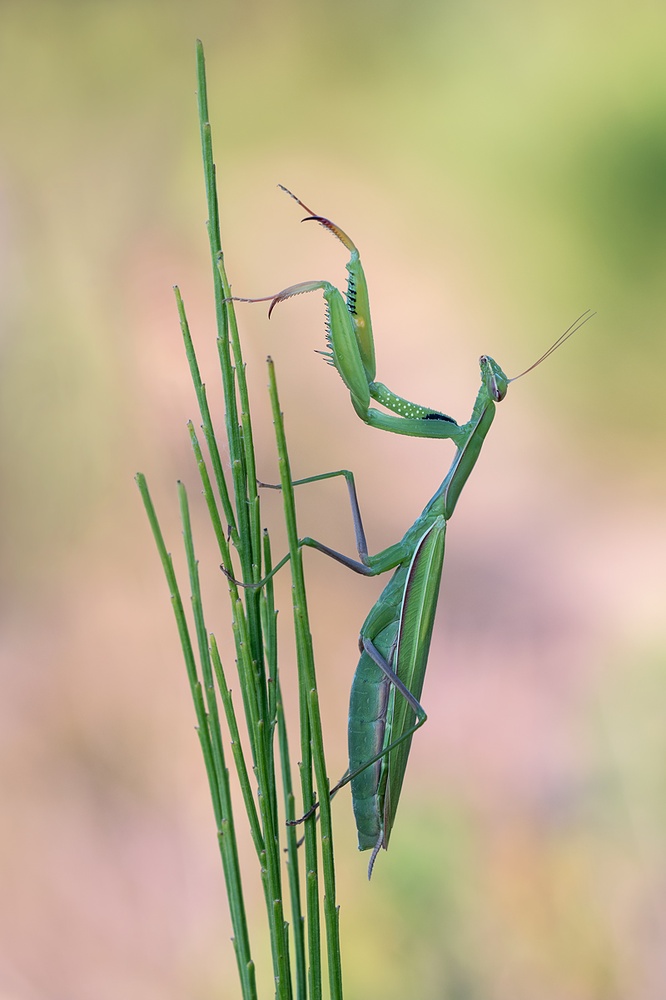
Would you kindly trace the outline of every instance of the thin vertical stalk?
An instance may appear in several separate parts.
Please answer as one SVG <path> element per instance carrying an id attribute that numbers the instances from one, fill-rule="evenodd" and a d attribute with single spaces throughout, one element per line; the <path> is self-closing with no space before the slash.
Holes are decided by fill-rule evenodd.
<path id="1" fill-rule="evenodd" d="M 269 681 L 275 696 L 275 712 L 280 756 L 284 811 L 286 820 L 293 823 L 296 817 L 288 736 L 278 669 L 276 621 L 277 617 L 273 597 L 273 582 L 271 577 L 264 588 L 264 632 L 269 673 Z M 304 927 L 301 903 L 301 895 L 298 856 L 298 835 L 295 825 L 286 825 L 287 847 L 287 870 L 289 885 L 295 964 L 297 1000 L 305 1000 L 307 992 Z M 272 571 L 272 561 L 270 543 L 267 532 L 264 536 L 264 565 L 267 575 Z"/>
<path id="2" fill-rule="evenodd" d="M 248 397 L 244 369 L 233 308 L 227 301 L 229 287 L 224 268 L 221 247 L 216 177 L 209 118 L 203 45 L 197 42 L 198 107 L 208 216 L 207 226 L 213 269 L 213 282 L 218 336 L 217 341 L 225 404 L 225 425 L 228 439 L 239 541 L 238 549 L 244 584 L 256 583 L 261 577 L 261 544 L 259 502 L 256 484 Z M 278 822 L 276 807 L 274 755 L 272 746 L 275 722 L 269 715 L 261 624 L 260 595 L 258 590 L 248 589 L 244 591 L 245 616 L 235 615 L 234 627 L 240 680 L 258 788 L 257 793 L 263 834 L 262 879 L 266 896 L 276 986 L 279 996 L 292 997 L 287 964 L 288 958 L 287 930 L 282 910 L 282 880 Z M 230 337 L 233 342 L 233 365 Z"/>
<path id="3" fill-rule="evenodd" d="M 319 812 L 324 883 L 324 898 L 323 902 L 326 930 L 330 995 L 333 1000 L 342 1000 L 342 980 L 340 958 L 339 917 L 336 896 L 331 807 L 328 778 L 324 754 L 323 735 L 318 700 L 312 639 L 310 631 L 301 552 L 296 525 L 295 501 L 282 412 L 280 408 L 274 363 L 268 358 L 269 388 L 276 438 L 294 594 L 293 598 L 299 675 L 299 689 L 307 703 L 307 714 L 309 721 L 309 737 L 312 748 L 312 760 L 319 797 Z M 314 826 L 314 817 L 306 822 L 306 847 L 308 840 L 308 828 Z M 316 868 L 307 872 L 308 881 L 317 878 Z M 309 797 L 303 804 L 307 810 L 314 802 Z"/>
<path id="4" fill-rule="evenodd" d="M 171 556 L 167 550 L 145 478 L 140 472 L 136 477 L 168 585 L 173 609 L 180 638 L 197 719 L 199 737 L 207 773 L 219 839 L 220 849 L 234 935 L 233 941 L 242 989 L 243 1000 L 257 1000 L 254 964 L 251 956 L 241 875 L 236 842 L 229 784 L 222 743 L 218 738 L 219 730 L 210 725 L 189 630 Z M 194 565 L 193 546 L 185 493 L 181 485 L 181 508 L 184 512 L 183 527 L 192 579 Z M 214 691 L 208 684 L 209 705 L 215 702 Z M 195 571 L 197 602 L 200 607 L 197 575 Z M 193 588 L 192 600 L 195 604 L 195 592 Z M 197 624 L 198 637 L 201 632 Z"/>
<path id="5" fill-rule="evenodd" d="M 235 547 L 239 545 L 238 530 L 227 486 L 211 415 L 207 400 L 206 389 L 201 377 L 182 298 L 178 287 L 174 286 L 175 294 L 187 359 L 195 392 L 197 396 L 204 434 L 213 467 L 215 478 L 223 508 L 229 533 Z"/>

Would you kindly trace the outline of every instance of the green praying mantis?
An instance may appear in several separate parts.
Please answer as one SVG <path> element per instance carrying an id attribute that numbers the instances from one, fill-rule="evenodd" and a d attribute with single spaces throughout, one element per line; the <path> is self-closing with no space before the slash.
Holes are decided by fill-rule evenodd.
<path id="1" fill-rule="evenodd" d="M 320 352 L 337 371 L 349 391 L 354 410 L 365 423 L 389 432 L 423 438 L 450 439 L 457 448 L 451 466 L 438 489 L 400 541 L 373 555 L 369 555 L 353 474 L 345 469 L 294 481 L 294 486 L 344 475 L 349 493 L 358 559 L 351 558 L 308 536 L 298 544 L 317 549 L 357 573 L 371 577 L 393 570 L 393 575 L 363 623 L 359 637 L 360 657 L 351 688 L 348 728 L 349 768 L 331 794 L 350 782 L 360 851 L 372 850 L 367 872 L 370 879 L 378 850 L 388 848 L 414 734 L 428 718 L 420 702 L 429 653 L 443 565 L 446 528 L 464 486 L 475 465 L 495 415 L 496 405 L 505 398 L 509 384 L 535 368 L 576 332 L 593 314 L 587 309 L 536 362 L 518 376 L 509 379 L 495 360 L 485 355 L 479 359 L 481 383 L 469 420 L 461 425 L 445 413 L 410 402 L 375 380 L 376 366 L 367 285 L 358 249 L 349 237 L 333 222 L 316 214 L 287 189 L 281 186 L 307 213 L 306 221 L 316 221 L 331 233 L 350 251 L 346 297 L 329 281 L 320 280 L 297 283 L 270 297 L 235 300 L 249 302 L 270 301 L 269 318 L 276 305 L 298 294 L 321 290 L 326 304 L 326 337 L 328 350 Z M 286 562 L 288 556 L 274 567 L 273 574 Z"/>

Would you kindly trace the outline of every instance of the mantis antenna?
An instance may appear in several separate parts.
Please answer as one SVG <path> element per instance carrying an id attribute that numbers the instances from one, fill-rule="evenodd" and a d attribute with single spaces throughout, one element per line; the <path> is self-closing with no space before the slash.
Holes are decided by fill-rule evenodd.
<path id="1" fill-rule="evenodd" d="M 537 367 L 560 347 L 572 336 L 577 332 L 592 318 L 596 315 L 596 312 L 588 309 L 578 317 L 564 333 L 530 366 L 517 376 L 507 380 L 510 383 L 517 380 L 533 370 Z"/>

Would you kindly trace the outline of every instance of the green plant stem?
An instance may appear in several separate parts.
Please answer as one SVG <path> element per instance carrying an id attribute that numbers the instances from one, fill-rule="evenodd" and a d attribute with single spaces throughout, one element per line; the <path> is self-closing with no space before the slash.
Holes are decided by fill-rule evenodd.
<path id="1" fill-rule="evenodd" d="M 168 584 L 172 606 L 179 634 L 196 714 L 199 737 L 210 787 L 234 935 L 233 941 L 244 1000 L 257 1000 L 254 963 L 251 956 L 240 868 L 237 849 L 229 784 L 216 710 L 213 724 L 207 712 L 188 626 L 171 556 L 167 550 L 145 478 L 140 472 L 136 478 Z M 205 633 L 187 502 L 184 487 L 179 483 L 184 534 L 192 584 L 192 601 L 196 616 L 200 657 L 202 653 L 201 635 Z M 208 682 L 205 681 L 209 708 L 215 705 L 215 696 L 208 669 Z"/>
<path id="2" fill-rule="evenodd" d="M 217 341 L 225 404 L 225 424 L 228 440 L 239 540 L 238 548 L 243 583 L 256 583 L 261 577 L 261 544 L 259 506 L 255 475 L 248 399 L 244 368 L 233 310 L 227 302 L 229 286 L 224 269 L 221 248 L 216 178 L 209 119 L 204 55 L 201 43 L 197 43 L 198 106 L 208 215 L 207 225 L 213 269 L 213 280 L 218 336 Z M 270 718 L 261 626 L 260 593 L 250 588 L 244 592 L 245 616 L 235 615 L 233 626 L 238 658 L 239 675 L 258 788 L 257 793 L 263 834 L 262 879 L 266 896 L 277 996 L 291 998 L 287 930 L 282 909 L 281 857 L 276 803 L 273 740 L 275 720 Z M 237 390 L 239 394 L 241 414 L 239 422 Z M 234 368 L 230 336 L 233 340 Z"/>
<path id="3" fill-rule="evenodd" d="M 296 525 L 295 501 L 282 412 L 280 408 L 274 363 L 268 358 L 269 388 L 276 438 L 294 594 L 293 599 L 300 689 L 307 703 L 307 715 L 309 722 L 309 738 L 312 748 L 312 758 L 319 797 L 319 812 L 324 883 L 324 912 L 326 927 L 330 995 L 333 1000 L 342 998 L 342 980 L 340 958 L 339 915 L 336 899 L 331 807 L 328 778 L 325 761 L 321 719 L 319 710 L 312 640 L 310 630 L 301 553 Z M 308 827 L 314 827 L 316 817 L 306 820 L 306 847 L 308 842 Z M 308 788 L 308 798 L 303 801 L 306 810 L 314 804 Z M 308 882 L 317 878 L 316 868 L 307 871 Z M 304 734 L 306 729 L 302 719 L 301 724 Z"/>

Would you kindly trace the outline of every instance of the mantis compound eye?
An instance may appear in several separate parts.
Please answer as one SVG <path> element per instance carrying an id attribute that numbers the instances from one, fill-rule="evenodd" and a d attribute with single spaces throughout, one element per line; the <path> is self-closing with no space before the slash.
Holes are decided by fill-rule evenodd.
<path id="1" fill-rule="evenodd" d="M 503 399 L 506 392 L 505 388 L 499 386 L 496 379 L 492 379 L 492 394 L 495 401 L 499 402 Z"/>

